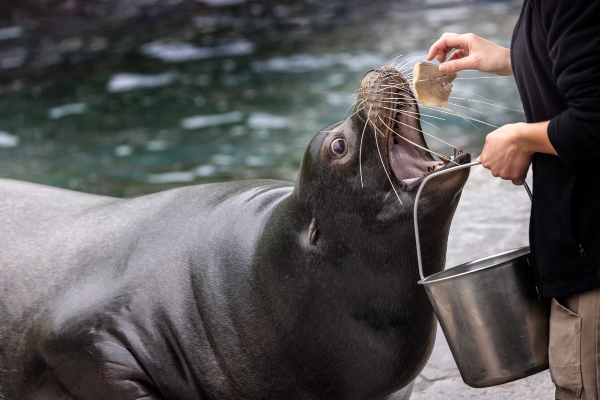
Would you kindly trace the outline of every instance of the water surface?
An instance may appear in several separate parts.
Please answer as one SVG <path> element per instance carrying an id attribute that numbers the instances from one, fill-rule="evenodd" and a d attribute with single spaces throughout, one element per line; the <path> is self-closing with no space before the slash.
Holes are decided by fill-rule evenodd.
<path id="1" fill-rule="evenodd" d="M 141 46 L 137 55 L 118 62 L 100 62 L 67 69 L 53 69 L 43 76 L 6 81 L 0 86 L 0 176 L 101 194 L 128 197 L 188 184 L 255 178 L 295 180 L 305 147 L 320 128 L 345 117 L 348 108 L 357 97 L 353 94 L 365 72 L 400 54 L 418 56 L 407 65 L 420 61 L 431 43 L 445 31 L 477 33 L 507 47 L 520 6 L 510 2 L 422 9 L 390 5 L 383 1 L 336 17 L 337 23 L 332 29 L 307 31 L 291 45 L 285 40 L 237 39 L 209 47 L 183 41 L 157 41 Z M 483 104 L 489 101 L 505 107 L 521 109 L 514 78 L 470 79 L 488 75 L 470 71 L 459 74 L 453 95 L 477 101 L 454 100 L 453 109 L 496 126 L 524 120 L 522 113 Z M 427 119 L 439 129 L 424 125 L 426 131 L 478 155 L 491 126 L 433 113 L 446 120 Z M 428 137 L 428 144 L 435 151 L 452 155 L 451 148 Z M 190 16 L 190 25 L 208 23 L 197 16 Z"/>

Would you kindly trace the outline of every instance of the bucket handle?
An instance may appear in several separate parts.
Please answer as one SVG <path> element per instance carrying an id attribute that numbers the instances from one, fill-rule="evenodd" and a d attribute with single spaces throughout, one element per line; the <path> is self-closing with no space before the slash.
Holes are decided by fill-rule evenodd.
<path id="1" fill-rule="evenodd" d="M 425 279 L 423 271 L 419 233 L 418 220 L 418 202 L 422 191 L 426 183 L 431 179 L 435 177 L 461 169 L 469 168 L 478 165 L 482 164 L 479 162 L 472 162 L 467 164 L 462 165 L 437 172 L 435 172 L 425 177 L 418 190 L 415 198 L 414 209 L 414 217 L 415 237 L 416 241 L 417 257 L 420 277 L 422 281 Z M 531 201 L 533 200 L 531 191 L 527 183 L 524 181 L 524 186 Z"/>

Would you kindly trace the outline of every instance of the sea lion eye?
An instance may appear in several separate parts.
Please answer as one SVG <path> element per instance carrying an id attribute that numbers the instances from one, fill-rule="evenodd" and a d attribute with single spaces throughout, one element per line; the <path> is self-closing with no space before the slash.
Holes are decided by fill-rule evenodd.
<path id="1" fill-rule="evenodd" d="M 345 140 L 341 138 L 338 138 L 331 142 L 330 147 L 330 151 L 333 156 L 338 157 L 343 156 L 346 152 L 346 144 Z"/>

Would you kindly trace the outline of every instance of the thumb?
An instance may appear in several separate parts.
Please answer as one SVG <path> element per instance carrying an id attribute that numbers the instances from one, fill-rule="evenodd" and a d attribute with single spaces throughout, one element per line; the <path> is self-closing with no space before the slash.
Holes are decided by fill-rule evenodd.
<path id="1" fill-rule="evenodd" d="M 470 65 L 470 57 L 465 57 L 465 58 L 448 61 L 444 63 L 439 66 L 439 70 L 442 72 L 456 72 L 468 69 L 472 69 Z"/>

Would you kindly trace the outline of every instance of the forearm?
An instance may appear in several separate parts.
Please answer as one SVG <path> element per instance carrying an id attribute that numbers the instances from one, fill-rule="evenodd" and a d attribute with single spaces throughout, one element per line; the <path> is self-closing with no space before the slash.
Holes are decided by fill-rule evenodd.
<path id="1" fill-rule="evenodd" d="M 548 129 L 549 121 L 542 121 L 544 122 L 530 123 L 518 123 L 517 136 L 518 145 L 528 154 L 541 153 L 557 155 L 557 152 L 550 141 L 548 135 Z"/>

